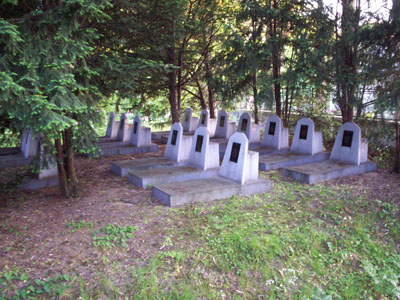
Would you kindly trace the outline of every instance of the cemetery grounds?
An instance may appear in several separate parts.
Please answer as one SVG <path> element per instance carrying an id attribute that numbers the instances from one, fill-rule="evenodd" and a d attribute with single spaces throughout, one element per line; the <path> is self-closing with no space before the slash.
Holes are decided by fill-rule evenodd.
<path id="1" fill-rule="evenodd" d="M 57 187 L 28 192 L 12 192 L 11 187 L 19 180 L 11 170 L 1 170 L 0 181 L 10 183 L 1 187 L 0 206 L 0 299 L 400 299 L 400 257 L 399 253 L 400 231 L 400 176 L 390 173 L 390 167 L 381 162 L 377 171 L 312 185 L 301 184 L 281 176 L 281 171 L 260 172 L 260 176 L 271 180 L 271 192 L 251 196 L 170 208 L 151 198 L 151 190 L 144 190 L 128 183 L 127 179 L 113 175 L 109 170 L 110 163 L 122 159 L 157 156 L 165 150 L 160 146 L 160 153 L 96 159 L 77 158 L 76 163 L 83 195 L 78 199 L 63 199 Z"/>

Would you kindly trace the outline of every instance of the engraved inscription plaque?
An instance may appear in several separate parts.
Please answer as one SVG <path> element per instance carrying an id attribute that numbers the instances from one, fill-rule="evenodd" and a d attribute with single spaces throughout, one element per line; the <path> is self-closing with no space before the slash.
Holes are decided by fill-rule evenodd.
<path id="1" fill-rule="evenodd" d="M 300 139 L 306 140 L 307 139 L 308 129 L 308 125 L 301 125 L 300 132 L 299 140 Z"/>
<path id="2" fill-rule="evenodd" d="M 185 122 L 187 123 L 189 120 L 189 113 L 186 113 L 185 116 Z"/>
<path id="3" fill-rule="evenodd" d="M 248 122 L 248 119 L 242 119 L 241 129 L 239 130 L 243 131 L 246 131 Z"/>
<path id="4" fill-rule="evenodd" d="M 230 161 L 236 163 L 237 163 L 239 154 L 240 152 L 241 145 L 242 144 L 238 143 L 233 142 L 232 147 L 230 158 Z"/>
<path id="5" fill-rule="evenodd" d="M 220 127 L 224 127 L 225 120 L 225 116 L 220 116 Z"/>
<path id="6" fill-rule="evenodd" d="M 196 152 L 201 152 L 203 142 L 204 136 L 202 135 L 198 135 L 197 137 L 195 149 Z"/>
<path id="7" fill-rule="evenodd" d="M 175 146 L 176 144 L 177 136 L 178 132 L 177 130 L 173 130 L 171 140 L 171 145 Z"/>
<path id="8" fill-rule="evenodd" d="M 138 121 L 137 123 L 135 120 L 134 125 L 134 134 L 137 134 Z"/>
<path id="9" fill-rule="evenodd" d="M 270 125 L 268 130 L 268 134 L 270 135 L 274 135 L 275 133 L 276 126 L 276 122 L 270 122 Z"/>
<path id="10" fill-rule="evenodd" d="M 344 130 L 343 134 L 342 145 L 344 147 L 351 147 L 352 143 L 353 136 L 354 132 L 352 131 L 350 131 Z"/>
<path id="11" fill-rule="evenodd" d="M 202 114 L 201 119 L 201 124 L 204 125 L 205 123 L 206 118 L 206 114 Z"/>

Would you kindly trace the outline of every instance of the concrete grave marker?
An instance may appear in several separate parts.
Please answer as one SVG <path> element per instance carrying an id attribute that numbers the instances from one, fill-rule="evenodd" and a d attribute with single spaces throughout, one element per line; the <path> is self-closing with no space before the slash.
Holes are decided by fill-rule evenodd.
<path id="1" fill-rule="evenodd" d="M 183 123 L 183 130 L 190 132 L 191 132 L 195 131 L 198 127 L 199 123 L 199 119 L 197 117 L 193 117 L 192 114 L 192 110 L 191 108 L 187 108 L 184 112 L 183 120 L 182 125 Z"/>
<path id="2" fill-rule="evenodd" d="M 253 143 L 261 141 L 260 140 L 260 128 L 257 124 L 252 124 L 251 117 L 249 113 L 243 113 L 240 117 L 240 118 L 238 126 L 238 132 L 243 132 L 247 136 L 249 143 Z"/>
<path id="3" fill-rule="evenodd" d="M 267 192 L 270 187 L 269 181 L 265 179 L 258 179 L 258 153 L 252 151 L 248 151 L 248 140 L 244 133 L 236 132 L 230 137 L 227 151 L 225 154 L 223 162 L 219 172 L 219 176 L 205 177 L 198 179 L 193 179 L 189 177 L 184 181 L 163 183 L 163 182 L 156 183 L 153 188 L 153 196 L 168 206 L 177 206 L 189 203 L 208 201 L 227 198 L 234 196 L 241 196 Z M 195 131 L 199 136 L 205 133 Z"/>
<path id="4" fill-rule="evenodd" d="M 230 137 L 226 151 L 224 156 L 219 175 L 220 176 L 242 184 L 249 180 L 254 180 L 258 178 L 258 163 L 259 156 L 258 152 L 249 151 L 248 149 L 249 143 L 247 138 L 244 133 L 237 132 Z"/>
<path id="5" fill-rule="evenodd" d="M 169 135 L 166 149 L 164 155 L 164 157 L 173 161 L 178 162 L 188 160 L 190 151 L 192 145 L 193 137 L 191 136 L 183 136 L 183 126 L 177 122 L 172 125 Z"/>
<path id="6" fill-rule="evenodd" d="M 318 182 L 372 171 L 376 169 L 376 162 L 368 162 L 368 144 L 366 140 L 361 138 L 361 128 L 352 122 L 347 122 L 340 127 L 336 137 L 335 143 L 329 160 L 290 167 L 283 170 L 283 175 L 310 184 Z"/>
<path id="7" fill-rule="evenodd" d="M 131 144 L 137 147 L 151 145 L 151 132 L 150 128 L 142 126 L 141 124 L 141 120 L 139 115 L 136 115 L 134 119 L 132 134 L 130 138 L 130 144 Z"/>
<path id="8" fill-rule="evenodd" d="M 215 143 L 210 143 L 210 135 L 206 127 L 200 126 L 195 132 L 191 149 L 189 157 L 188 164 L 189 165 L 196 167 L 202 170 L 206 170 L 219 167 L 219 144 Z"/>
<path id="9" fill-rule="evenodd" d="M 357 165 L 368 161 L 368 144 L 367 140 L 361 138 L 361 130 L 359 126 L 351 122 L 347 122 L 340 127 L 338 132 L 330 158 L 331 159 L 339 162 Z"/>
<path id="10" fill-rule="evenodd" d="M 207 128 L 209 133 L 210 137 L 214 137 L 216 129 L 217 121 L 216 119 L 213 119 L 209 117 L 209 112 L 206 110 L 202 110 L 200 116 L 200 120 L 199 127 L 203 126 Z"/>
<path id="11" fill-rule="evenodd" d="M 113 112 L 111 112 L 109 116 L 106 132 L 106 137 L 111 138 L 117 138 L 118 131 L 119 125 L 119 121 L 116 121 L 116 119 L 117 115 Z"/>
<path id="12" fill-rule="evenodd" d="M 33 167 L 35 172 L 33 178 L 24 179 L 18 187 L 18 189 L 23 190 L 30 190 L 59 185 L 58 173 L 58 169 L 55 157 L 53 156 L 47 158 L 47 162 L 44 164 L 44 149 L 40 140 L 38 137 L 38 142 L 36 151 L 39 158 L 35 161 L 37 165 Z"/>
<path id="13" fill-rule="evenodd" d="M 261 146 L 271 147 L 275 149 L 280 150 L 284 148 L 288 148 L 289 140 L 288 128 L 283 127 L 283 123 L 279 117 L 275 115 L 270 115 L 267 120 L 265 128 L 263 137 L 261 142 Z"/>
<path id="14" fill-rule="evenodd" d="M 218 114 L 218 120 L 216 128 L 215 135 L 213 136 L 228 139 L 235 131 L 235 122 L 229 122 L 229 117 L 228 113 L 224 110 L 220 110 Z"/>
<path id="15" fill-rule="evenodd" d="M 117 139 L 120 141 L 124 142 L 128 142 L 132 133 L 132 124 L 129 124 L 128 121 L 128 117 L 132 114 L 124 113 L 121 116 L 118 129 L 117 135 Z"/>
<path id="16" fill-rule="evenodd" d="M 173 166 L 164 168 L 135 170 L 128 173 L 128 180 L 135 185 L 145 188 L 156 183 L 179 182 L 194 179 L 214 177 L 217 176 L 219 169 L 219 144 L 215 143 L 210 143 L 210 136 L 207 128 L 201 125 L 195 132 L 188 159 L 187 165 L 183 166 Z M 171 136 L 171 145 L 174 131 L 178 129 L 176 145 L 177 143 L 177 147 L 184 137 L 180 132 L 182 133 L 182 129 L 179 123 L 175 123 L 173 126 Z M 179 125 L 174 128 L 175 124 Z"/>
<path id="17" fill-rule="evenodd" d="M 315 127 L 314 123 L 311 119 L 307 118 L 302 118 L 297 122 L 295 131 L 292 143 L 290 150 L 295 153 L 300 153 L 312 155 L 319 153 L 323 151 L 323 147 L 322 134 L 321 132 L 315 132 Z"/>
<path id="18" fill-rule="evenodd" d="M 38 137 L 34 134 L 32 130 L 28 130 L 26 134 L 25 135 L 25 141 L 23 146 L 22 149 L 23 156 L 26 158 L 36 156 L 39 143 L 39 137 Z"/>

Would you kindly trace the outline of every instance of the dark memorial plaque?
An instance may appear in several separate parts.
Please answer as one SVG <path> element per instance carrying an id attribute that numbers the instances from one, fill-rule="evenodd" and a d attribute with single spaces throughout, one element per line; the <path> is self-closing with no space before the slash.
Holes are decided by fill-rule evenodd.
<path id="1" fill-rule="evenodd" d="M 308 125 L 301 125 L 300 132 L 299 140 L 300 139 L 306 140 L 307 139 L 308 129 Z"/>
<path id="2" fill-rule="evenodd" d="M 220 127 L 224 127 L 225 120 L 225 116 L 220 116 Z"/>
<path id="3" fill-rule="evenodd" d="M 204 136 L 202 135 L 198 135 L 197 137 L 195 149 L 196 152 L 201 152 L 202 147 L 203 143 L 203 140 Z"/>
<path id="4" fill-rule="evenodd" d="M 202 114 L 201 119 L 201 124 L 204 125 L 205 123 L 206 115 L 204 114 Z"/>
<path id="5" fill-rule="evenodd" d="M 270 125 L 268 130 L 268 134 L 270 135 L 274 135 L 275 133 L 276 126 L 276 122 L 270 122 Z"/>
<path id="6" fill-rule="evenodd" d="M 247 129 L 248 119 L 242 119 L 241 129 L 239 130 L 243 131 L 246 131 Z"/>
<path id="7" fill-rule="evenodd" d="M 351 147 L 353 138 L 353 133 L 355 132 L 351 131 L 344 130 L 343 135 L 342 143 L 342 147 Z"/>
<path id="8" fill-rule="evenodd" d="M 185 122 L 188 122 L 189 120 L 189 113 L 186 113 L 185 116 Z"/>
<path id="9" fill-rule="evenodd" d="M 119 129 L 122 130 L 123 130 L 124 125 L 125 121 L 125 120 L 123 117 L 120 121 L 120 125 Z"/>
<path id="10" fill-rule="evenodd" d="M 233 142 L 232 147 L 230 158 L 230 161 L 236 163 L 237 163 L 240 151 L 241 145 L 242 144 Z"/>
<path id="11" fill-rule="evenodd" d="M 135 121 L 134 124 L 134 134 L 138 133 L 137 132 L 138 122 Z"/>
<path id="12" fill-rule="evenodd" d="M 178 132 L 177 130 L 173 130 L 171 140 L 171 145 L 175 146 L 176 144 L 177 136 Z"/>

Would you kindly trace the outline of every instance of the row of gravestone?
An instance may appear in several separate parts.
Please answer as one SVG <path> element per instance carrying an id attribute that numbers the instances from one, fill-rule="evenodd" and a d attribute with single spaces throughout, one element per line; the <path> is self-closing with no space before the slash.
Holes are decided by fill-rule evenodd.
<path id="1" fill-rule="evenodd" d="M 180 124 L 175 122 L 169 133 L 164 159 L 151 159 L 117 162 L 112 165 L 111 170 L 121 176 L 128 176 L 129 181 L 144 188 L 153 184 L 153 194 L 163 202 L 170 205 L 178 205 L 189 202 L 197 201 L 196 197 L 202 199 L 202 194 L 206 193 L 216 185 L 221 189 L 229 190 L 233 186 L 228 187 L 219 182 L 216 177 L 228 178 L 244 186 L 252 186 L 248 180 L 258 180 L 258 169 L 267 170 L 261 168 L 263 157 L 273 163 L 275 159 L 280 160 L 281 164 L 274 164 L 279 167 L 290 166 L 282 174 L 310 183 L 374 170 L 377 164 L 367 161 L 368 145 L 366 140 L 361 138 L 361 130 L 355 123 L 347 123 L 341 126 L 338 132 L 332 153 L 323 153 L 322 134 L 316 131 L 313 121 L 308 118 L 303 118 L 297 122 L 292 143 L 290 149 L 288 129 L 283 127 L 282 121 L 275 115 L 270 116 L 267 120 L 264 134 L 262 139 L 255 148 L 259 150 L 269 149 L 264 156 L 255 151 L 249 151 L 249 146 L 257 144 L 249 142 L 247 135 L 250 128 L 254 128 L 249 114 L 243 114 L 240 119 L 238 129 L 229 141 L 224 154 L 221 169 L 217 170 L 219 164 L 218 153 L 220 144 L 210 142 L 210 132 L 207 113 L 201 113 L 200 122 L 197 126 L 194 136 L 184 135 L 184 127 Z M 217 124 L 223 127 L 228 120 L 226 112 L 220 111 Z M 245 193 L 243 187 L 235 190 L 240 194 L 248 194 L 255 190 L 251 188 Z M 210 200 L 221 198 L 214 192 L 210 193 Z M 203 186 L 206 181 L 210 187 L 194 188 L 193 185 Z M 211 178 L 216 179 L 216 184 L 209 180 Z M 230 194 L 224 190 L 220 195 Z M 264 188 L 270 184 L 264 183 Z M 191 119 L 190 114 L 187 120 Z"/>
<path id="2" fill-rule="evenodd" d="M 170 130 L 164 158 L 145 158 L 116 162 L 111 164 L 111 171 L 121 176 L 127 176 L 130 182 L 143 188 L 153 187 L 153 196 L 168 205 L 173 206 L 200 201 L 207 201 L 230 197 L 236 195 L 247 195 L 268 192 L 270 184 L 268 180 L 258 178 L 258 153 L 248 149 L 249 142 L 245 134 L 240 132 L 233 134 L 229 139 L 226 151 L 220 167 L 219 152 L 219 144 L 210 141 L 210 134 L 207 127 L 201 126 L 196 129 L 193 136 L 184 135 L 184 131 L 181 123 L 174 123 Z"/>
<path id="3" fill-rule="evenodd" d="M 182 124 L 183 128 L 186 132 L 192 132 L 201 126 L 203 126 L 207 128 L 210 134 L 210 137 L 214 137 L 227 139 L 236 131 L 235 128 L 236 127 L 235 122 L 229 122 L 229 114 L 224 110 L 219 110 L 217 119 L 210 118 L 208 110 L 202 110 L 200 114 L 200 118 L 194 117 L 191 109 L 187 108 L 184 112 L 183 120 Z M 259 140 L 260 130 L 259 126 L 251 123 L 251 117 L 249 113 L 245 113 L 241 115 L 237 131 L 245 133 L 248 138 L 250 143 L 254 142 Z"/>
<path id="4" fill-rule="evenodd" d="M 368 145 L 367 141 L 361 138 L 361 130 L 356 124 L 352 123 L 345 126 L 348 130 L 341 129 L 336 140 L 342 140 L 343 133 L 343 143 L 336 142 L 332 154 L 331 158 L 342 162 L 359 164 L 363 162 L 367 161 Z M 293 140 L 290 148 L 290 152 L 314 155 L 323 151 L 322 132 L 316 132 L 314 122 L 308 118 L 303 118 L 297 122 Z M 184 113 L 183 129 L 189 131 L 198 123 L 197 127 L 204 126 L 209 130 L 211 136 L 227 138 L 235 132 L 235 123 L 229 121 L 227 112 L 223 110 L 219 111 L 217 120 L 209 118 L 208 110 L 203 110 L 200 115 L 200 121 L 196 118 L 192 116 L 192 111 L 189 107 Z M 260 146 L 270 147 L 279 150 L 285 149 L 289 147 L 289 133 L 288 128 L 283 127 L 283 123 L 279 117 L 275 115 L 271 115 L 267 119 L 262 140 L 261 138 Z M 243 113 L 240 117 L 239 123 L 236 131 L 245 133 L 250 143 L 256 143 L 260 141 L 260 126 L 253 124 L 249 113 Z"/>
<path id="5" fill-rule="evenodd" d="M 129 123 L 132 114 L 126 113 L 121 114 L 120 118 L 117 122 L 117 114 L 111 113 L 109 117 L 108 123 L 106 131 L 106 137 L 124 142 L 128 142 L 134 146 L 138 147 L 151 144 L 151 135 L 150 128 L 143 126 L 139 115 L 134 116 L 133 123 Z"/>

